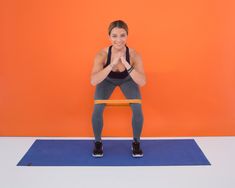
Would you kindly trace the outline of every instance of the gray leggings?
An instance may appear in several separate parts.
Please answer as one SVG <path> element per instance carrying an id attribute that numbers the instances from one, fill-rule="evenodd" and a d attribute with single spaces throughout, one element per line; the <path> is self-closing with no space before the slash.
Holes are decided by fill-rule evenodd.
<path id="1" fill-rule="evenodd" d="M 100 83 L 96 86 L 95 94 L 94 99 L 108 99 L 112 93 L 116 86 L 119 86 L 127 99 L 141 99 L 141 96 L 140 91 L 138 86 L 129 75 L 126 78 L 122 79 L 115 79 L 107 77 Z M 132 111 L 132 121 L 133 135 L 133 139 L 136 141 L 140 141 L 140 136 L 142 131 L 143 121 L 143 116 L 141 104 L 130 104 Z M 103 125 L 103 111 L 105 107 L 105 104 L 95 104 L 92 116 L 92 125 L 95 138 L 95 141 L 101 141 L 101 137 Z"/>

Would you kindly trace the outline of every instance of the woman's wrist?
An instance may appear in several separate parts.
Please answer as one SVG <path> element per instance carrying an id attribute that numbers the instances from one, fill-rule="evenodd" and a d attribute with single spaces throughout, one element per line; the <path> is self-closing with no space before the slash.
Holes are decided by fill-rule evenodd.
<path id="1" fill-rule="evenodd" d="M 124 65 L 127 70 L 131 68 L 131 65 L 127 62 L 125 62 Z"/>
<path id="2" fill-rule="evenodd" d="M 127 70 L 127 71 L 129 74 L 133 71 L 134 67 L 132 66 L 128 69 Z"/>
<path id="3" fill-rule="evenodd" d="M 111 68 L 112 69 L 114 65 L 110 63 L 109 65 Z"/>

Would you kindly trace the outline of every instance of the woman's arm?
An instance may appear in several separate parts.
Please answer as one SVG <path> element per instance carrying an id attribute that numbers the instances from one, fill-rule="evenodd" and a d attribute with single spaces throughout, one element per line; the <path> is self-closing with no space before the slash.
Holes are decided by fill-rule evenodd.
<path id="1" fill-rule="evenodd" d="M 117 64 L 119 59 L 121 56 L 121 54 L 118 54 L 114 59 L 107 67 L 103 68 L 104 64 L 103 63 L 105 60 L 107 55 L 106 55 L 104 51 L 101 50 L 101 51 L 97 53 L 95 57 L 93 66 L 91 76 L 91 84 L 94 86 L 98 84 L 104 80 L 108 75 L 111 71 L 113 67 Z"/>
<path id="2" fill-rule="evenodd" d="M 94 60 L 91 76 L 91 84 L 94 86 L 98 84 L 104 80 L 112 69 L 112 65 L 106 66 L 108 67 L 103 68 L 103 63 L 105 59 L 105 55 L 103 51 L 101 51 L 97 53 L 94 59 Z"/>
<path id="3" fill-rule="evenodd" d="M 133 54 L 132 59 L 134 63 L 133 66 L 134 67 L 132 71 L 129 74 L 136 83 L 140 86 L 144 86 L 146 83 L 146 79 L 143 66 L 142 59 L 141 55 L 138 53 L 134 51 Z M 122 59 L 122 63 L 123 63 L 127 70 L 131 68 L 131 65 L 126 61 L 124 57 L 120 58 Z"/>

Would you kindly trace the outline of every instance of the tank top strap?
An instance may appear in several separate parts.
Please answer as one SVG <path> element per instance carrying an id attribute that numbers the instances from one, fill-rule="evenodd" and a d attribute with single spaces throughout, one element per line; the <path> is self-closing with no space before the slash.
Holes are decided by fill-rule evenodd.
<path id="1" fill-rule="evenodd" d="M 130 64 L 130 57 L 129 53 L 129 49 L 125 44 L 126 48 L 126 59 L 129 64 Z"/>
<path id="2" fill-rule="evenodd" d="M 111 60 L 111 50 L 112 46 L 113 45 L 109 46 L 108 52 L 108 56 L 107 59 L 106 66 L 110 64 Z"/>

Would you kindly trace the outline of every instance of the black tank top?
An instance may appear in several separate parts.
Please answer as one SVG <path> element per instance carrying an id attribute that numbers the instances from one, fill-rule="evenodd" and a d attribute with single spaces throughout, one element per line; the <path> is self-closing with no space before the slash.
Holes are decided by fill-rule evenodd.
<path id="1" fill-rule="evenodd" d="M 118 72 L 111 71 L 108 75 L 109 78 L 114 78 L 123 79 L 125 78 L 129 75 L 126 69 L 124 70 L 126 71 Z M 108 54 L 107 61 L 104 67 L 104 68 L 106 67 L 110 64 L 111 58 L 111 50 L 112 46 L 110 46 L 108 50 Z M 130 64 L 129 48 L 125 45 L 126 47 L 126 61 Z"/>

